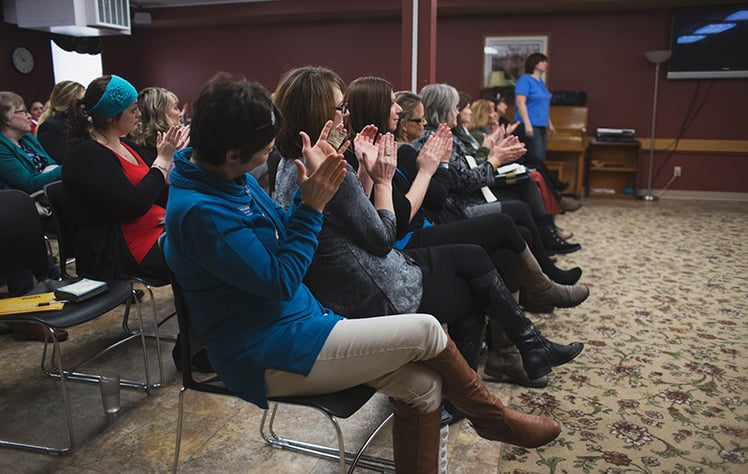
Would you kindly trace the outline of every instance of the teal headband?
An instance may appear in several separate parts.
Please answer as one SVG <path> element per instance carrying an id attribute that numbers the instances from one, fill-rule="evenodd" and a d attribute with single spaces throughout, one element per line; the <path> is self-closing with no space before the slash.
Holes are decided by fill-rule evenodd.
<path id="1" fill-rule="evenodd" d="M 103 94 L 96 104 L 88 110 L 89 115 L 94 119 L 104 119 L 113 117 L 126 109 L 137 100 L 137 90 L 126 80 L 116 75 L 111 75 L 111 79 L 107 85 Z"/>

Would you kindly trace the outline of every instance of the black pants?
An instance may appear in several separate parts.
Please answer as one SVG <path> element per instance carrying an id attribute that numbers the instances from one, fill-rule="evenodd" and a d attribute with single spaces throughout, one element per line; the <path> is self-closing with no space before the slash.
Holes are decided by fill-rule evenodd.
<path id="1" fill-rule="evenodd" d="M 486 301 L 479 295 L 475 295 L 470 283 L 474 279 L 496 270 L 485 250 L 478 245 L 464 244 L 454 244 L 407 250 L 404 253 L 412 257 L 422 270 L 423 276 L 423 294 L 418 311 L 432 314 L 442 323 L 455 322 L 474 315 L 484 313 Z"/>
<path id="2" fill-rule="evenodd" d="M 513 292 L 519 290 L 519 279 L 517 269 L 517 254 L 521 253 L 526 247 L 525 241 L 510 216 L 495 213 L 416 230 L 405 249 L 414 249 L 449 244 L 477 244 L 485 250 L 510 291 Z"/>

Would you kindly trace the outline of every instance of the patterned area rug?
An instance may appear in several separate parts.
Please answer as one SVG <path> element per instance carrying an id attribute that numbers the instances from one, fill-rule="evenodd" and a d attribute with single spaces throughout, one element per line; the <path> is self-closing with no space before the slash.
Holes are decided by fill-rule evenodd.
<path id="1" fill-rule="evenodd" d="M 545 335 L 560 342 L 583 341 L 587 348 L 574 362 L 554 370 L 550 385 L 544 389 L 512 388 L 512 406 L 553 417 L 564 424 L 560 438 L 544 448 L 529 450 L 505 445 L 502 450 L 499 473 L 748 473 L 748 221 L 748 203 L 724 207 L 703 203 L 661 201 L 654 203 L 587 200 L 580 211 L 558 217 L 559 226 L 573 230 L 584 250 L 557 260 L 564 269 L 577 264 L 585 270 L 581 281 L 592 288 L 589 300 L 577 308 L 532 316 Z"/>

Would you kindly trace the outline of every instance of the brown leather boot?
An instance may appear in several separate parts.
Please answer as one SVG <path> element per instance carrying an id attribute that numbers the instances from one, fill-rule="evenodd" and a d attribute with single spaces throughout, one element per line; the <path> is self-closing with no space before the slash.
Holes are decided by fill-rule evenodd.
<path id="1" fill-rule="evenodd" d="M 483 381 L 499 383 L 510 383 L 533 388 L 539 388 L 546 387 L 548 383 L 548 376 L 543 376 L 536 379 L 530 379 L 524 368 L 521 355 L 515 344 L 511 342 L 499 325 L 493 321 L 489 321 L 491 349 L 488 353 L 485 365 L 479 373 Z"/>
<path id="2" fill-rule="evenodd" d="M 437 473 L 438 468 L 440 423 L 441 417 L 441 408 L 429 413 L 423 413 L 397 400 L 389 399 L 394 406 L 393 429 L 393 445 L 396 473 L 431 474 Z"/>
<path id="3" fill-rule="evenodd" d="M 553 281 L 544 274 L 540 266 L 527 246 L 518 256 L 518 268 L 520 283 L 525 291 L 524 295 L 534 308 L 551 307 L 567 308 L 577 306 L 589 297 L 589 288 L 583 285 L 562 285 Z"/>
<path id="4" fill-rule="evenodd" d="M 556 438 L 560 432 L 560 424 L 553 419 L 520 412 L 507 407 L 488 391 L 476 373 L 468 365 L 462 357 L 451 339 L 448 339 L 447 348 L 435 357 L 421 362 L 436 371 L 442 376 L 444 396 L 458 408 L 470 421 L 477 434 L 485 439 L 499 441 L 527 448 L 535 448 L 546 444 Z"/>

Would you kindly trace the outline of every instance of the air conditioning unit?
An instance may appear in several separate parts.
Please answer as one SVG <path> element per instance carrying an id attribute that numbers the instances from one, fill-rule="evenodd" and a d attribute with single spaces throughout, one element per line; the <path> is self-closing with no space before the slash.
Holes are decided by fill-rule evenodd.
<path id="1" fill-rule="evenodd" d="M 4 0 L 5 22 L 16 23 L 19 27 L 72 36 L 83 37 L 130 34 L 130 23 L 129 0 Z"/>

